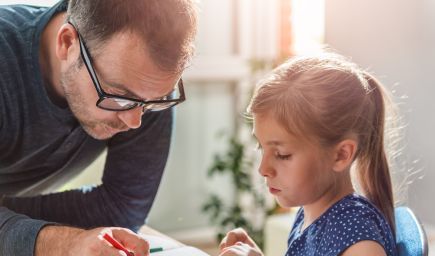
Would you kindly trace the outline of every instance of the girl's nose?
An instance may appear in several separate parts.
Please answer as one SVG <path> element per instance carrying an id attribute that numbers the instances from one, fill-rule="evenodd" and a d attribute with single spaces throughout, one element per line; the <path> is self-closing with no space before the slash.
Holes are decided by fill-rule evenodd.
<path id="1" fill-rule="evenodd" d="M 263 155 L 259 168 L 259 172 L 263 177 L 267 177 L 269 178 L 274 177 L 276 173 L 274 169 L 268 162 L 267 156 L 265 156 Z"/>

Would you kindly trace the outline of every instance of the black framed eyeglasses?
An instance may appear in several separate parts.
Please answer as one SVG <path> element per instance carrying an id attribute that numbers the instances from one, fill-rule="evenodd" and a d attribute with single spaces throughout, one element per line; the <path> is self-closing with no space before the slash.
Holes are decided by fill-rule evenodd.
<path id="1" fill-rule="evenodd" d="M 96 102 L 96 106 L 102 109 L 112 111 L 126 111 L 138 107 L 142 107 L 144 112 L 149 111 L 159 111 L 170 108 L 186 100 L 184 91 L 183 82 L 181 78 L 179 80 L 173 91 L 167 95 L 155 100 L 141 100 L 118 95 L 109 94 L 104 91 L 101 86 L 94 68 L 92 64 L 92 59 L 83 39 L 75 25 L 70 21 L 67 22 L 73 26 L 77 33 L 79 39 L 81 56 L 84 62 L 99 97 L 98 101 Z"/>

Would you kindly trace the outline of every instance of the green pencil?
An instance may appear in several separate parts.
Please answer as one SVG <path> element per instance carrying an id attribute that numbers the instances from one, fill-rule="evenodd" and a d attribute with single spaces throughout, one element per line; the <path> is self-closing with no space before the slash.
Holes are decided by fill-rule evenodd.
<path id="1" fill-rule="evenodd" d="M 157 248 L 152 248 L 150 249 L 150 253 L 153 253 L 163 251 L 163 248 L 161 247 L 155 247 Z"/>

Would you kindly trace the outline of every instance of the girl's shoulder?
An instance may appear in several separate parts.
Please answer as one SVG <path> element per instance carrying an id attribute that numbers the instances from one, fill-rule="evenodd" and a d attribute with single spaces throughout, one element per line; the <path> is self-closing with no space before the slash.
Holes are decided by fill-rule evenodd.
<path id="1" fill-rule="evenodd" d="M 354 222 L 358 224 L 358 220 L 367 219 L 376 219 L 383 220 L 387 223 L 385 218 L 383 214 L 379 211 L 377 207 L 372 204 L 369 200 L 362 196 L 354 193 L 344 197 L 329 208 L 321 217 L 327 220 L 330 225 L 332 220 L 333 223 L 335 218 L 341 220 L 339 221 L 347 220 L 347 222 Z"/>
<path id="2" fill-rule="evenodd" d="M 295 224 L 289 238 L 289 252 L 296 250 L 296 254 L 301 253 L 307 255 L 339 255 L 349 247 L 358 242 L 367 240 L 376 241 L 384 248 L 388 255 L 396 255 L 395 243 L 393 234 L 385 218 L 379 210 L 365 198 L 357 194 L 350 194 L 341 199 L 333 205 L 314 222 L 302 232 L 299 231 L 303 221 L 303 209 L 301 208 L 298 212 Z"/>
<path id="3" fill-rule="evenodd" d="M 326 244 L 325 248 L 329 248 L 338 252 L 337 255 L 345 250 L 349 247 L 358 242 L 366 240 L 376 241 L 383 246 L 388 255 L 395 255 L 395 241 L 393 233 L 385 217 L 369 200 L 364 197 L 354 193 L 345 197 L 329 208 L 322 217 L 323 221 L 319 228 L 321 228 L 321 243 Z"/>

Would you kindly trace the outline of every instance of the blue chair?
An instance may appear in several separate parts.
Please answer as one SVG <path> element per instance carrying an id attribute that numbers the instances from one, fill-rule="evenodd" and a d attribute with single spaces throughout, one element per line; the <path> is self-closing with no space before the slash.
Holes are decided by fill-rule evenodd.
<path id="1" fill-rule="evenodd" d="M 407 207 L 401 206 L 403 207 L 396 207 L 395 210 L 396 239 L 396 244 L 399 256 L 428 256 L 428 244 L 427 237 L 422 225 L 412 211 Z"/>

